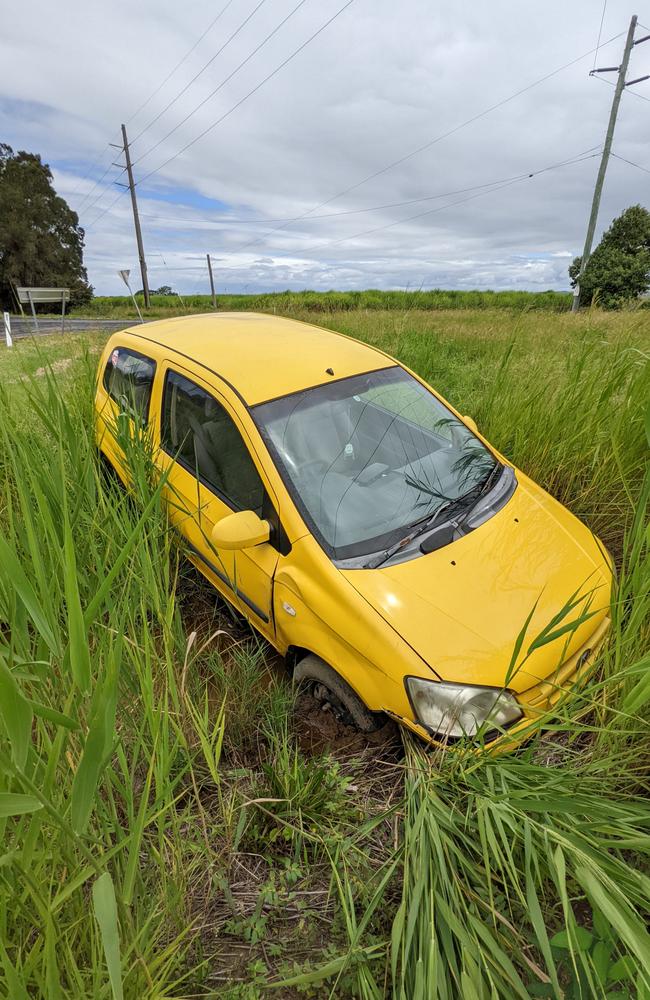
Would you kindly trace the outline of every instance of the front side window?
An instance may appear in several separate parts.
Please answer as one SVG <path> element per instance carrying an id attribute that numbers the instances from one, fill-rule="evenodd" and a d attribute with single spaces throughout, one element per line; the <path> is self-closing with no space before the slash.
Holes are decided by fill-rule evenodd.
<path id="1" fill-rule="evenodd" d="M 205 390 L 177 372 L 169 370 L 166 377 L 163 398 L 161 433 L 161 443 L 166 452 L 237 510 L 252 510 L 261 515 L 264 497 L 264 486 L 242 437 L 228 412 Z"/>
<path id="2" fill-rule="evenodd" d="M 437 509 L 480 487 L 498 463 L 482 442 L 427 389 L 400 367 L 392 367 L 327 384 L 256 406 L 253 415 L 283 477 L 307 520 L 335 559 L 347 559 L 373 553 L 401 538 L 412 524 L 435 514 Z"/>
<path id="3" fill-rule="evenodd" d="M 111 353 L 108 359 L 103 378 L 103 385 L 109 395 L 123 411 L 129 412 L 144 421 L 147 420 L 152 387 L 156 366 L 153 359 L 125 347 L 117 347 Z"/>

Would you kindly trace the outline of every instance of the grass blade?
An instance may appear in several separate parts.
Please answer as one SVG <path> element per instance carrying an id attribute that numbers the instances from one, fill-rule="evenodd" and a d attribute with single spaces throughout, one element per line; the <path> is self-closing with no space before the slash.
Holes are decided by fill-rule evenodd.
<path id="1" fill-rule="evenodd" d="M 93 904 L 95 915 L 99 928 L 113 996 L 114 1000 L 123 1000 L 123 990 L 121 969 L 119 935 L 116 898 L 112 878 L 109 872 L 105 872 L 93 883 L 92 894 Z"/>

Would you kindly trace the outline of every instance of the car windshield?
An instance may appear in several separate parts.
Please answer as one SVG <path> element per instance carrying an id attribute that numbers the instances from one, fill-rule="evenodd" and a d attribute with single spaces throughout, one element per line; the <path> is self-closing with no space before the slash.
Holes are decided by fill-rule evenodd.
<path id="1" fill-rule="evenodd" d="M 440 506 L 461 497 L 485 481 L 497 462 L 476 436 L 436 398 L 434 394 L 404 370 L 397 366 L 332 382 L 255 406 L 253 414 L 288 488 L 315 535 L 333 558 L 345 559 L 372 554 L 402 537 L 413 524 L 433 515 Z"/>

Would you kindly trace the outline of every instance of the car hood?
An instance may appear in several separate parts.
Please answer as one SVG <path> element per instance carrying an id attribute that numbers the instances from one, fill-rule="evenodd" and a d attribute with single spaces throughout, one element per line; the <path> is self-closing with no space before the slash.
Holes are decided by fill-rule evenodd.
<path id="1" fill-rule="evenodd" d="M 504 508 L 476 529 L 448 546 L 403 562 L 374 569 L 342 570 L 347 580 L 403 638 L 441 679 L 461 683 L 502 686 L 511 672 L 507 687 L 520 693 L 537 684 L 585 644 L 609 612 L 611 573 L 601 545 L 587 528 L 549 495 L 518 472 L 519 486 Z M 576 619 L 588 609 L 593 615 L 578 627 L 528 653 L 530 645 L 576 593 L 582 601 L 556 625 L 556 629 Z M 511 668 L 516 642 L 530 615 L 530 619 L 513 674 Z"/>

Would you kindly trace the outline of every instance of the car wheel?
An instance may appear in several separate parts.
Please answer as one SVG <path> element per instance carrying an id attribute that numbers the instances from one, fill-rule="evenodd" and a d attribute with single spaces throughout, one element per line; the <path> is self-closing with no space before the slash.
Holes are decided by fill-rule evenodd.
<path id="1" fill-rule="evenodd" d="M 294 679 L 297 684 L 309 690 L 313 697 L 324 705 L 328 705 L 339 720 L 348 725 L 353 725 L 364 733 L 377 731 L 385 722 L 382 714 L 370 711 L 359 697 L 338 673 L 317 656 L 310 654 L 298 662 L 294 670 Z"/>

